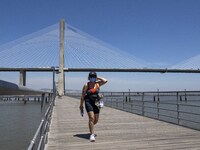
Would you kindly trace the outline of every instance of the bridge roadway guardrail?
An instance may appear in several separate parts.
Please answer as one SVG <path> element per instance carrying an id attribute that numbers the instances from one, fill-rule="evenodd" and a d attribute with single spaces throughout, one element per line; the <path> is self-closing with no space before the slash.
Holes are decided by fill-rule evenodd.
<path id="1" fill-rule="evenodd" d="M 164 92 L 158 91 L 154 92 L 103 92 L 105 105 L 114 108 L 118 109 L 132 113 L 148 117 L 160 120 L 179 125 L 187 127 L 198 130 L 200 130 L 200 91 L 166 91 Z M 80 98 L 81 93 L 67 93 L 68 96 L 72 96 L 78 98 Z"/>
<path id="2" fill-rule="evenodd" d="M 42 117 L 43 119 L 41 121 L 35 134 L 29 145 L 28 150 L 39 149 L 37 150 L 44 149 L 45 145 L 47 142 L 48 138 L 48 134 L 51 118 L 52 113 L 55 100 L 55 93 L 38 90 L 31 89 L 24 86 L 17 85 L 17 84 L 1 80 L 0 81 L 0 94 L 2 99 L 4 97 L 8 98 L 12 95 L 12 99 L 15 95 L 18 99 L 21 95 L 23 97 L 24 95 L 33 97 L 34 94 L 37 97 L 41 96 L 41 111 L 42 111 L 45 99 L 48 104 L 49 104 L 47 109 L 43 117 Z M 48 97 L 48 101 L 47 99 Z"/>

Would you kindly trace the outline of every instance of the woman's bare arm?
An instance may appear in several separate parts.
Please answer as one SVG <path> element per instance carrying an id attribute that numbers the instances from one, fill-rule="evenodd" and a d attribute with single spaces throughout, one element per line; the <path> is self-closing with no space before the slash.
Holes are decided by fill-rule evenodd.
<path id="1" fill-rule="evenodd" d="M 80 110 L 83 110 L 84 106 L 83 108 L 84 98 L 86 94 L 87 89 L 87 85 L 86 83 L 83 87 L 82 91 L 82 95 L 80 101 L 80 108 L 79 106 Z"/>
<path id="2" fill-rule="evenodd" d="M 107 83 L 108 81 L 108 80 L 102 77 L 97 77 L 97 84 L 98 82 L 100 87 L 101 86 Z"/>

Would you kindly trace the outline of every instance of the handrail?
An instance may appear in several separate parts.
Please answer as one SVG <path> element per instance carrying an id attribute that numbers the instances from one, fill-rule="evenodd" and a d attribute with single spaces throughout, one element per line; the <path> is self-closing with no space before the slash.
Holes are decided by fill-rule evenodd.
<path id="1" fill-rule="evenodd" d="M 44 119 L 41 120 L 43 121 L 41 121 L 37 130 L 32 140 L 31 141 L 30 146 L 29 144 L 28 150 L 32 150 L 32 149 L 34 145 L 38 135 L 40 132 L 44 122 Z"/>
<path id="2" fill-rule="evenodd" d="M 33 150 L 36 144 L 36 141 L 39 140 L 37 148 L 38 150 L 43 149 L 44 149 L 44 147 L 47 142 L 48 129 L 50 124 L 52 112 L 53 110 L 54 99 L 55 100 L 53 97 L 52 99 L 49 106 L 46 111 L 44 116 L 40 123 L 38 128 L 32 140 L 31 141 L 29 146 L 27 150 Z M 40 137 L 39 135 L 40 133 Z"/>

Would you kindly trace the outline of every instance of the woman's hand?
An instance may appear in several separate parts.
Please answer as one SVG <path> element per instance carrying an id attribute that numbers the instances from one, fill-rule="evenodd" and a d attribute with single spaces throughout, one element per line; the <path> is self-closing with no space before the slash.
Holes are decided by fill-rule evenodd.
<path id="1" fill-rule="evenodd" d="M 85 109 L 84 108 L 83 105 L 80 105 L 79 108 L 81 110 Z"/>

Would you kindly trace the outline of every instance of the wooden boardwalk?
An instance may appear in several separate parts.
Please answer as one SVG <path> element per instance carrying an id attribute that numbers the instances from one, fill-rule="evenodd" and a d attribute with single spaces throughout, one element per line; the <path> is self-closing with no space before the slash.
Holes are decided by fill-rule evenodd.
<path id="1" fill-rule="evenodd" d="M 121 111 L 107 107 L 105 107 L 101 110 L 99 122 L 95 127 L 95 133 L 97 133 L 96 142 L 89 142 L 88 119 L 86 112 L 83 117 L 80 116 L 79 109 L 79 100 L 72 98 L 68 97 L 64 97 L 61 99 L 56 99 L 56 106 L 54 107 L 53 116 L 51 124 L 48 142 L 46 146 L 46 150 L 111 150 L 109 149 L 118 150 L 184 150 L 200 150 L 200 131 L 194 130 L 160 121 Z"/>

